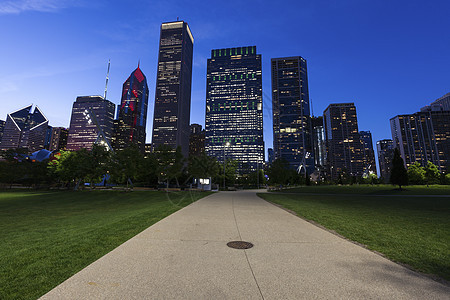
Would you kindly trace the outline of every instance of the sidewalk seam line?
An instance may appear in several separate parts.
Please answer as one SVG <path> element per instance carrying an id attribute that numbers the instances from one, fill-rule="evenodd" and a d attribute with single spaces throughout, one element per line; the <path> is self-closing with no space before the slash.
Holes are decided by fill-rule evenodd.
<path id="1" fill-rule="evenodd" d="M 249 267 L 255 282 L 262 298 L 263 299 L 265 299 L 263 295 L 260 287 L 256 279 L 254 272 L 250 263 L 248 257 L 246 250 L 244 248 L 244 253 Z M 239 235 L 240 240 L 242 241 L 242 238 L 237 221 L 234 208 L 234 197 L 232 197 L 232 209 L 236 227 Z"/>

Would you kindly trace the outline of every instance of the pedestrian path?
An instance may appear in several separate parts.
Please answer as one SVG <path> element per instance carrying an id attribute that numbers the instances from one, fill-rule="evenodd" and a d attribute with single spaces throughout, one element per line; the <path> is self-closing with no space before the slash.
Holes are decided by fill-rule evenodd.
<path id="1" fill-rule="evenodd" d="M 450 299 L 450 287 L 437 282 L 394 263 L 376 254 L 309 223 L 257 197 L 255 191 L 217 192 L 184 208 L 155 224 L 79 272 L 45 295 L 41 299 Z M 255 247 L 245 250 L 228 248 L 227 242 L 240 240 L 252 243 Z"/>

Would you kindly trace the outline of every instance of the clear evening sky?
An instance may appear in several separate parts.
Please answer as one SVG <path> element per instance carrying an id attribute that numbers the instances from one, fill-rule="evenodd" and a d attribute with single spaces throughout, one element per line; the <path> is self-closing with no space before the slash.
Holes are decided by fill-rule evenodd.
<path id="1" fill-rule="evenodd" d="M 322 115 L 325 108 L 331 103 L 354 102 L 357 108 L 359 130 L 371 130 L 374 141 L 391 137 L 389 119 L 396 115 L 414 112 L 450 91 L 450 0 L 424 1 L 369 0 L 223 1 L 204 1 L 58 0 L 0 0 L 0 119 L 5 120 L 6 114 L 32 103 L 40 107 L 53 126 L 69 126 L 72 105 L 78 95 L 103 95 L 108 59 L 112 59 L 107 98 L 118 105 L 123 83 L 137 66 L 138 61 L 147 78 L 150 90 L 147 130 L 147 143 L 151 137 L 160 27 L 161 22 L 180 20 L 188 22 L 194 37 L 194 56 L 191 113 L 191 123 L 204 124 L 206 85 L 206 61 L 212 49 L 256 45 L 263 59 L 264 135 L 266 148 L 272 147 L 271 89 L 270 58 L 302 55 L 307 60 L 310 97 L 315 115 Z"/>

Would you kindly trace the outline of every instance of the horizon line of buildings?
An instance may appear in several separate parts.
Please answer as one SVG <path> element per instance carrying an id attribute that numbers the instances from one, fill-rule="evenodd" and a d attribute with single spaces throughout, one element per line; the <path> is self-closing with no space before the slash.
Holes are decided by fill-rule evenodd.
<path id="1" fill-rule="evenodd" d="M 31 151 L 46 149 L 50 150 L 91 148 L 93 144 L 101 144 L 116 151 L 135 144 L 142 152 L 151 151 L 161 145 L 168 145 L 173 148 L 180 147 L 184 157 L 203 152 L 221 162 L 228 160 L 237 160 L 239 173 L 243 174 L 262 169 L 266 160 L 264 156 L 262 82 L 261 54 L 257 53 L 256 46 L 213 49 L 207 61 L 205 130 L 198 124 L 190 124 L 192 64 L 194 38 L 187 23 L 183 21 L 166 22 L 161 25 L 151 145 L 145 143 L 149 91 L 147 80 L 139 65 L 123 84 L 121 101 L 118 107 L 104 96 L 79 96 L 73 104 L 69 129 L 48 126 L 48 120 L 37 106 L 33 110 L 31 105 L 8 114 L 6 121 L 0 122 L 0 149 L 27 148 Z M 302 56 L 271 58 L 273 137 L 273 148 L 269 148 L 269 162 L 282 158 L 286 160 L 290 167 L 320 178 L 336 179 L 340 176 L 364 176 L 377 173 L 371 131 L 359 131 L 355 103 L 332 103 L 324 111 L 322 116 L 311 116 L 306 61 Z M 407 167 L 416 161 L 423 165 L 430 161 L 437 165 L 441 172 L 447 172 L 449 160 L 449 137 L 450 92 L 414 114 L 397 116 L 391 119 L 392 140 L 376 141 L 381 177 L 388 179 L 393 149 L 398 147 Z"/>

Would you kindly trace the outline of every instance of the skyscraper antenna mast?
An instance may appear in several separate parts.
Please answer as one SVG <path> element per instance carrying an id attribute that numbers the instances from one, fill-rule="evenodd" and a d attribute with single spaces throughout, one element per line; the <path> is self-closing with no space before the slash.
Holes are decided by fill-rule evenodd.
<path id="1" fill-rule="evenodd" d="M 107 87 L 109 78 L 110 64 L 110 60 L 109 58 L 108 65 L 106 79 L 105 89 L 104 94 L 104 99 L 106 99 L 107 93 Z"/>
<path id="2" fill-rule="evenodd" d="M 311 114 L 314 118 L 313 105 L 312 98 L 310 98 L 311 112 Z"/>

